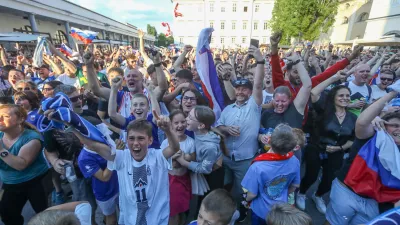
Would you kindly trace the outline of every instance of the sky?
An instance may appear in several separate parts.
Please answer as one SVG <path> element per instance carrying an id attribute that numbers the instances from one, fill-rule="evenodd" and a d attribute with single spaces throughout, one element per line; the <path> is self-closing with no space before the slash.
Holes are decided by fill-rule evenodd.
<path id="1" fill-rule="evenodd" d="M 166 28 L 161 25 L 162 22 L 167 22 L 172 25 L 173 15 L 173 3 L 169 0 L 67 0 L 76 4 L 106 16 L 123 23 L 129 23 L 145 31 L 147 30 L 147 24 L 149 24 L 156 27 L 158 33 L 166 33 Z"/>

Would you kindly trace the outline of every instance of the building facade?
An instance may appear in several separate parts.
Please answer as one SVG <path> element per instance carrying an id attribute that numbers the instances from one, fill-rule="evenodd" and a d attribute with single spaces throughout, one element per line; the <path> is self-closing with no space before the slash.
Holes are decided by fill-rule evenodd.
<path id="1" fill-rule="evenodd" d="M 341 0 L 336 18 L 336 22 L 330 31 L 326 34 L 321 35 L 321 42 L 344 43 L 350 43 L 357 39 L 366 41 L 379 39 L 380 37 L 394 34 L 400 36 L 400 0 Z"/>
<path id="2" fill-rule="evenodd" d="M 72 26 L 84 30 L 91 30 L 99 33 L 97 38 L 106 42 L 112 45 L 130 45 L 137 49 L 139 44 L 138 33 L 138 29 L 134 26 L 129 24 L 125 24 L 107 17 L 65 0 L 43 0 L 39 1 L 23 0 L 0 0 L 0 32 L 6 33 L 11 32 L 18 32 L 38 34 L 49 37 L 54 44 L 58 45 L 64 42 L 68 43 L 73 49 L 76 43 L 69 34 Z M 155 40 L 155 36 L 147 35 L 144 37 L 146 44 L 152 45 Z"/>
<path id="3" fill-rule="evenodd" d="M 173 8 L 179 2 L 178 10 L 184 16 L 174 18 L 173 27 L 173 31 L 175 42 L 197 46 L 197 38 L 200 32 L 203 28 L 210 27 L 214 28 L 211 44 L 212 47 L 226 48 L 233 47 L 248 47 L 250 44 L 250 39 L 258 39 L 260 44 L 269 43 L 269 38 L 271 35 L 271 31 L 268 27 L 268 22 L 272 17 L 272 12 L 274 4 L 274 0 L 185 0 L 174 0 Z"/>

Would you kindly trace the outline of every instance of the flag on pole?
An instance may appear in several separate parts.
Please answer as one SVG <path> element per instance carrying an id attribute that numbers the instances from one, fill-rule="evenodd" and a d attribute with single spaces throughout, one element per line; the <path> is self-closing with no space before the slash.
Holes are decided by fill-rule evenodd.
<path id="1" fill-rule="evenodd" d="M 396 202 L 400 200 L 400 152 L 392 137 L 384 131 L 377 131 L 373 138 L 370 139 L 359 151 L 352 164 L 344 182 L 358 194 L 364 196 L 372 198 L 380 203 L 387 202 Z"/>
<path id="2" fill-rule="evenodd" d="M 94 38 L 95 40 L 95 38 L 98 34 L 99 33 L 87 30 L 81 30 L 77 28 L 72 27 L 71 30 L 71 36 L 76 39 L 81 41 L 85 44 L 93 43 L 92 42 Z"/>
<path id="3" fill-rule="evenodd" d="M 214 30 L 213 28 L 204 28 L 200 33 L 197 45 L 196 52 L 196 67 L 199 75 L 203 84 L 203 90 L 205 94 L 209 101 L 208 101 L 216 116 L 216 119 L 218 119 L 224 107 L 224 101 L 221 87 L 218 78 L 212 55 L 211 54 L 209 43 L 209 39 L 211 35 Z"/>
<path id="4" fill-rule="evenodd" d="M 62 43 L 60 49 L 60 51 L 64 54 L 68 56 L 72 56 L 73 51 L 71 51 L 73 50 L 66 45 L 67 44 Z"/>

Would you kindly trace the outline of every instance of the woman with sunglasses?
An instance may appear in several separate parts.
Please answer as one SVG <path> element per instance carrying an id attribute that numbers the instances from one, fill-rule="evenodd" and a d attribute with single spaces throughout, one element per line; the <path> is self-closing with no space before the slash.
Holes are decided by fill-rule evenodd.
<path id="1" fill-rule="evenodd" d="M 43 94 L 45 98 L 52 97 L 54 97 L 54 90 L 58 85 L 62 85 L 63 83 L 59 81 L 55 80 L 54 81 L 50 81 L 44 84 L 42 91 Z"/>
<path id="2" fill-rule="evenodd" d="M 38 97 L 34 92 L 27 90 L 25 91 L 19 91 L 14 94 L 14 98 L 15 104 L 19 105 L 22 107 L 28 112 L 26 122 L 28 122 L 34 126 L 37 127 L 37 120 L 39 119 L 40 115 L 38 114 L 38 110 L 40 106 L 40 101 Z"/>
<path id="3" fill-rule="evenodd" d="M 42 93 L 38 89 L 37 84 L 32 81 L 24 80 L 20 80 L 22 81 L 17 82 L 16 87 L 16 91 L 31 91 L 35 93 L 39 98 L 40 100 L 43 96 Z"/>
<path id="4" fill-rule="evenodd" d="M 390 69 L 388 70 L 381 71 L 380 76 L 380 82 L 379 84 L 371 85 L 372 92 L 371 94 L 371 98 L 372 102 L 384 96 L 388 93 L 387 91 L 387 87 L 393 83 L 395 76 L 394 71 L 393 73 Z"/>

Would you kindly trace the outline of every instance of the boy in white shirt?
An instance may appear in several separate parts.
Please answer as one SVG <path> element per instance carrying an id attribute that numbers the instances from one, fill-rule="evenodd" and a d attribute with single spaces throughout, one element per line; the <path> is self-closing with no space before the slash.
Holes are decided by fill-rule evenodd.
<path id="1" fill-rule="evenodd" d="M 120 171 L 118 178 L 120 189 L 120 195 L 122 206 L 125 212 L 123 220 L 125 225 L 134 225 L 136 224 L 149 225 L 155 224 L 160 225 L 167 225 L 169 217 L 169 193 L 168 189 L 169 185 L 168 172 L 171 168 L 171 162 L 170 158 L 180 150 L 179 142 L 177 137 L 171 130 L 171 125 L 169 117 L 159 116 L 154 111 L 153 114 L 157 120 L 157 126 L 164 131 L 168 140 L 168 147 L 163 150 L 148 149 L 148 146 L 153 142 L 152 131 L 152 126 L 147 120 L 136 120 L 131 122 L 127 128 L 127 149 L 122 151 L 118 151 L 113 155 L 109 146 L 87 139 L 74 130 L 74 132 L 89 149 L 95 151 L 109 162 L 108 168 Z"/>

